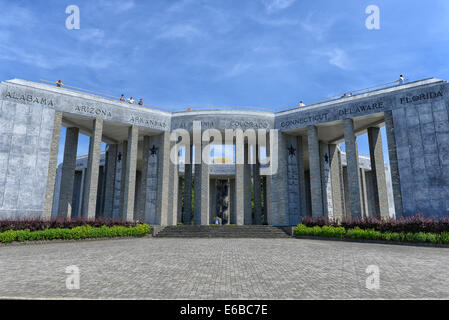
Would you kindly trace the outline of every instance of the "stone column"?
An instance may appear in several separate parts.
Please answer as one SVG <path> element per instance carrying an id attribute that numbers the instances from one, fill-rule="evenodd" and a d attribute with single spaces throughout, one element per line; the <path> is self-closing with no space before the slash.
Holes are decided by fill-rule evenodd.
<path id="1" fill-rule="evenodd" d="M 83 208 L 85 189 L 86 171 L 85 167 L 84 169 L 83 167 L 81 175 L 80 194 L 79 202 L 78 207 L 78 211 L 75 213 L 73 214 L 72 212 L 72 217 L 80 218 L 83 214 Z"/>
<path id="2" fill-rule="evenodd" d="M 177 225 L 178 208 L 178 204 L 179 172 L 178 167 L 179 152 L 178 145 L 174 142 L 170 142 L 170 149 L 177 148 L 173 155 L 174 159 L 174 163 L 170 158 L 169 167 L 170 165 L 169 180 L 169 189 L 171 193 L 169 198 L 168 221 L 168 225 Z"/>
<path id="3" fill-rule="evenodd" d="M 122 142 L 121 147 L 121 164 L 119 172 L 120 172 L 120 183 L 118 184 L 119 188 L 118 187 L 119 198 L 118 196 L 119 201 L 119 205 L 117 215 L 117 219 L 124 219 L 123 214 L 125 210 L 125 192 L 126 170 L 128 159 L 128 141 L 126 140 Z"/>
<path id="4" fill-rule="evenodd" d="M 267 208 L 268 224 L 276 226 L 285 226 L 289 225 L 288 200 L 288 184 L 287 169 L 288 165 L 287 160 L 287 152 L 286 135 L 281 132 L 270 132 L 270 156 L 272 155 L 277 156 L 277 170 L 266 176 L 267 182 Z"/>
<path id="5" fill-rule="evenodd" d="M 194 164 L 194 177 L 193 175 L 194 181 L 194 202 L 193 207 L 194 205 L 193 218 L 193 224 L 196 225 L 201 225 L 201 205 L 200 201 L 201 197 L 201 164 Z"/>
<path id="6" fill-rule="evenodd" d="M 260 150 L 256 150 L 260 148 L 260 143 L 259 146 L 255 146 L 256 149 L 254 153 L 255 159 L 255 164 L 253 164 L 253 178 L 254 186 L 253 184 L 254 208 L 254 225 L 262 225 L 262 193 L 261 184 L 260 167 L 259 156 Z"/>
<path id="7" fill-rule="evenodd" d="M 141 194 L 137 208 L 137 212 L 136 219 L 139 221 L 145 221 L 145 207 L 147 199 L 147 195 L 150 191 L 147 188 L 147 184 L 149 177 L 149 171 L 151 171 L 151 168 L 149 168 L 149 159 L 151 156 L 150 136 L 146 135 L 143 137 L 142 148 L 142 164 L 141 175 L 140 186 L 139 186 Z"/>
<path id="8" fill-rule="evenodd" d="M 262 177 L 263 201 L 263 215 L 262 224 L 266 224 L 268 223 L 267 202 L 267 180 L 266 176 L 264 177 Z"/>
<path id="9" fill-rule="evenodd" d="M 301 199 L 300 194 L 299 178 L 298 165 L 298 148 L 297 144 L 298 140 L 296 136 L 286 135 L 286 142 L 287 148 L 283 151 L 287 157 L 287 168 L 288 198 L 288 203 L 289 225 L 297 225 L 300 220 L 300 203 Z"/>
<path id="10" fill-rule="evenodd" d="M 193 154 L 191 144 L 186 147 L 186 159 L 184 175 L 184 218 L 183 222 L 187 225 L 190 225 L 192 218 L 192 170 Z"/>
<path id="11" fill-rule="evenodd" d="M 249 154 L 250 150 L 250 147 L 248 143 L 245 143 L 244 152 L 244 225 L 252 225 L 252 217 L 251 188 L 252 190 L 251 181 L 251 167 Z"/>
<path id="12" fill-rule="evenodd" d="M 178 183 L 178 188 L 177 215 L 177 222 L 183 222 L 183 190 L 184 182 L 182 178 L 180 177 L 179 176 Z"/>
<path id="13" fill-rule="evenodd" d="M 263 224 L 268 224 L 268 210 L 269 212 L 268 203 L 268 195 L 267 193 L 269 181 L 268 183 L 268 179 L 269 180 L 267 175 L 266 175 L 262 177 L 263 181 L 263 216 Z M 266 143 L 266 157 L 272 156 L 270 154 L 270 140 L 268 136 Z"/>
<path id="14" fill-rule="evenodd" d="M 230 179 L 229 189 L 230 199 L 230 224 L 236 224 L 236 212 L 235 203 L 236 199 L 235 188 L 235 179 Z"/>
<path id="15" fill-rule="evenodd" d="M 238 147 L 236 143 L 235 152 L 236 156 L 235 173 L 235 222 L 236 225 L 244 225 L 245 209 L 245 180 L 246 182 L 245 175 L 245 165 L 242 163 L 237 163 L 237 158 L 245 159 L 244 154 L 242 157 L 241 153 L 246 151 L 245 150 L 244 146 Z"/>
<path id="16" fill-rule="evenodd" d="M 217 200 L 216 202 L 217 194 L 217 180 L 215 179 L 210 179 L 210 210 L 210 215 L 209 222 L 210 224 L 214 224 L 215 222 L 214 218 L 217 216 L 217 209 L 216 211 L 217 205 Z"/>
<path id="17" fill-rule="evenodd" d="M 308 132 L 308 141 L 309 157 L 310 179 L 311 198 L 311 202 L 312 216 L 317 216 L 324 215 L 323 206 L 323 199 L 321 182 L 320 151 L 318 135 L 317 128 L 314 126 L 310 126 L 307 128 Z"/>
<path id="18" fill-rule="evenodd" d="M 105 193 L 104 208 L 103 213 L 105 219 L 110 219 L 114 216 L 112 214 L 113 208 L 114 184 L 115 181 L 116 165 L 118 149 L 118 144 L 109 144 L 108 149 L 106 153 L 105 166 Z"/>
<path id="19" fill-rule="evenodd" d="M 386 111 L 384 114 L 386 131 L 389 156 L 390 170 L 391 174 L 392 184 L 394 203 L 395 213 L 397 218 L 403 216 L 404 212 L 402 200 L 402 194 L 398 163 L 398 159 L 396 145 L 395 129 L 394 126 L 392 111 Z"/>
<path id="20" fill-rule="evenodd" d="M 357 143 L 352 119 L 344 119 L 344 132 L 346 151 L 347 164 L 348 184 L 349 193 L 350 211 L 352 216 L 362 217 L 361 197 L 360 190 L 360 178 L 358 156 Z"/>
<path id="21" fill-rule="evenodd" d="M 122 199 L 123 193 L 122 188 L 124 176 L 124 169 L 126 165 L 126 157 L 127 143 L 128 142 L 124 141 L 117 145 L 117 152 L 115 168 L 114 190 L 112 206 L 112 215 L 113 219 L 121 219 L 121 213 L 123 210 L 123 197 Z"/>
<path id="22" fill-rule="evenodd" d="M 62 122 L 62 112 L 55 112 L 53 124 L 53 128 L 51 141 L 50 148 L 50 156 L 49 160 L 47 180 L 45 198 L 43 216 L 44 219 L 47 220 L 51 219 L 52 213 L 57 171 L 57 162 L 58 158 L 59 144 Z"/>
<path id="23" fill-rule="evenodd" d="M 330 219 L 333 219 L 333 204 L 331 182 L 330 164 L 329 149 L 329 144 L 322 142 L 320 142 L 320 147 L 321 179 L 322 186 L 323 204 L 323 214 Z"/>
<path id="24" fill-rule="evenodd" d="M 194 225 L 208 225 L 209 221 L 209 182 L 209 165 L 203 160 L 201 156 L 203 151 L 207 144 L 208 143 L 203 143 L 199 146 L 195 146 L 195 178 L 194 189 L 195 194 L 194 209 Z"/>
<path id="25" fill-rule="evenodd" d="M 94 219 L 96 215 L 97 192 L 98 186 L 99 170 L 101 149 L 101 145 L 103 126 L 103 119 L 95 119 L 94 121 L 92 134 L 90 138 L 88 159 L 86 175 L 86 181 L 84 197 L 83 213 L 83 217 L 89 219 Z"/>
<path id="26" fill-rule="evenodd" d="M 66 129 L 66 135 L 64 151 L 64 155 L 62 167 L 62 173 L 60 193 L 59 203 L 58 218 L 71 218 L 71 211 L 73 196 L 74 178 L 76 166 L 76 162 L 78 142 L 79 130 L 80 129 L 73 127 Z"/>
<path id="27" fill-rule="evenodd" d="M 158 136 L 144 136 L 143 145 L 142 172 L 141 188 L 142 192 L 140 208 L 142 208 L 141 216 L 143 216 L 143 221 L 148 224 L 152 225 L 156 225 L 160 224 L 160 216 L 157 211 L 158 203 L 158 187 L 159 183 L 158 178 L 158 160 L 161 156 L 159 153 L 160 140 L 162 139 Z"/>
<path id="28" fill-rule="evenodd" d="M 300 204 L 299 202 L 300 216 L 302 217 L 308 215 L 307 207 L 306 188 L 305 169 L 304 160 L 304 145 L 303 136 L 297 136 L 297 158 L 298 166 L 299 186 L 299 190 Z"/>
<path id="29" fill-rule="evenodd" d="M 329 147 L 330 176 L 331 182 L 332 195 L 333 205 L 333 218 L 341 221 L 345 215 L 344 198 L 344 183 L 342 177 L 342 172 L 341 153 L 338 146 L 334 144 L 330 144 Z"/>
<path id="30" fill-rule="evenodd" d="M 385 172 L 384 160 L 383 153 L 382 138 L 380 128 L 372 127 L 368 129 L 368 138 L 370 151 L 371 167 L 373 188 L 374 204 L 375 216 L 380 217 L 389 218 L 389 210 L 387 194 Z"/>
<path id="31" fill-rule="evenodd" d="M 105 218 L 104 215 L 104 205 L 105 199 L 106 179 L 106 158 L 103 160 L 105 161 L 103 166 L 100 165 L 100 172 L 99 179 L 100 189 L 100 193 L 98 197 L 97 210 L 98 214 L 96 215 L 99 217 Z"/>
<path id="32" fill-rule="evenodd" d="M 223 204 L 227 207 L 225 208 L 223 208 L 223 218 L 226 220 L 227 224 L 230 224 L 230 183 L 228 178 L 227 180 L 226 180 L 222 182 L 223 190 L 227 190 L 227 193 L 224 194 L 224 197 L 222 203 Z"/>
<path id="33" fill-rule="evenodd" d="M 368 217 L 370 216 L 369 211 L 368 190 L 367 183 L 366 170 L 362 168 L 359 169 L 360 173 L 360 185 L 361 201 L 362 213 L 362 217 Z"/>
<path id="34" fill-rule="evenodd" d="M 201 224 L 203 225 L 207 225 L 208 223 L 210 214 L 209 209 L 209 186 L 210 182 L 209 169 L 209 164 L 202 162 L 201 166 L 201 199 L 200 197 L 201 205 Z M 207 143 L 203 143 L 202 146 L 202 151 L 203 153 L 205 148 L 206 144 Z"/>
<path id="35" fill-rule="evenodd" d="M 170 193 L 173 190 L 169 190 L 170 158 L 170 132 L 165 132 L 159 136 L 158 157 L 158 166 L 157 199 L 158 207 L 157 205 L 158 224 L 165 226 L 168 225 L 169 209 Z"/>
<path id="36" fill-rule="evenodd" d="M 122 218 L 127 221 L 133 221 L 134 215 L 135 191 L 136 175 L 137 159 L 138 137 L 138 126 L 132 126 L 128 128 L 127 160 L 125 169 L 124 190 L 124 202 L 122 214 Z"/>

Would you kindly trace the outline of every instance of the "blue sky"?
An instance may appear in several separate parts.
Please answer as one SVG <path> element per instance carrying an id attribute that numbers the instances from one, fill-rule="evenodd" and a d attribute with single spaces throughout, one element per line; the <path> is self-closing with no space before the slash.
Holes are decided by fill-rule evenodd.
<path id="1" fill-rule="evenodd" d="M 124 0 L 79 1 L 75 0 L 13 1 L 0 0 L 0 75 L 1 79 L 21 78 L 34 81 L 62 79 L 64 83 L 117 96 L 121 93 L 138 98 L 143 98 L 145 103 L 160 106 L 169 110 L 184 110 L 188 107 L 203 106 L 254 106 L 267 108 L 273 111 L 296 105 L 301 100 L 310 103 L 325 97 L 395 80 L 401 72 L 412 80 L 429 77 L 448 79 L 449 63 L 449 0 L 411 1 L 350 0 L 344 1 L 256 0 L 154 0 L 150 1 Z M 65 8 L 72 3 L 80 7 L 81 30 L 67 30 Z M 365 8 L 372 4 L 380 7 L 380 30 L 368 30 L 365 26 Z M 359 142 L 360 154 L 368 154 L 366 140 L 363 136 Z M 80 154 L 87 152 L 87 138 L 80 138 Z"/>

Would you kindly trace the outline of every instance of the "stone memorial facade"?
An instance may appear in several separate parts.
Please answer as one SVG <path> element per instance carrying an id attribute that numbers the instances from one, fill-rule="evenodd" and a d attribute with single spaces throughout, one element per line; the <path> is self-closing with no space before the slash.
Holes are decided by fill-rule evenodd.
<path id="1" fill-rule="evenodd" d="M 227 110 L 194 111 L 172 113 L 146 108 L 71 90 L 17 79 L 0 82 L 0 217 L 87 218 L 103 217 L 145 222 L 153 225 L 210 224 L 217 215 L 226 224 L 266 224 L 279 226 L 296 225 L 302 217 L 323 215 L 338 219 L 350 216 L 405 217 L 421 213 L 426 216 L 449 217 L 449 87 L 446 81 L 431 78 L 305 107 L 274 113 L 255 111 Z M 202 153 L 209 153 L 209 144 L 218 142 L 202 138 L 193 148 L 184 146 L 170 136 L 178 129 L 184 129 L 189 143 L 195 140 L 194 123 L 200 123 L 202 132 L 208 129 L 225 134 L 228 130 L 242 129 L 244 143 L 231 157 L 244 159 L 243 163 L 212 164 L 199 161 Z M 79 133 L 90 136 L 89 153 L 84 157 L 76 157 Z M 362 157 L 358 155 L 357 136 L 368 133 L 370 157 Z M 62 126 L 66 128 L 63 163 L 57 165 Z M 250 139 L 249 128 L 268 134 L 268 142 L 257 134 L 256 143 Z M 385 125 L 387 141 L 383 141 L 379 129 Z M 225 142 L 227 146 L 237 144 L 237 136 Z M 105 153 L 100 152 L 102 142 L 107 144 Z M 383 154 L 383 143 L 388 146 L 388 155 Z M 179 164 L 172 161 L 174 156 L 182 158 Z M 345 142 L 345 153 L 339 146 Z M 385 165 L 387 155 L 390 163 Z"/>

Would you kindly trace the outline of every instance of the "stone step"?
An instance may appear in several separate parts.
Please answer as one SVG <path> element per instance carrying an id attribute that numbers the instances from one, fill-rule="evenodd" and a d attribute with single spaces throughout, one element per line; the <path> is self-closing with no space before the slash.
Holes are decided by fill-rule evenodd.
<path id="1" fill-rule="evenodd" d="M 167 238 L 171 237 L 176 238 L 250 238 L 289 238 L 289 235 L 280 228 L 269 226 L 167 226 L 156 235 L 156 237 L 163 238 Z"/>
<path id="2" fill-rule="evenodd" d="M 265 237 L 270 238 L 285 238 L 289 237 L 288 235 L 274 234 L 159 234 L 155 237 L 189 237 L 193 238 L 198 237 L 244 237 L 261 238 Z"/>

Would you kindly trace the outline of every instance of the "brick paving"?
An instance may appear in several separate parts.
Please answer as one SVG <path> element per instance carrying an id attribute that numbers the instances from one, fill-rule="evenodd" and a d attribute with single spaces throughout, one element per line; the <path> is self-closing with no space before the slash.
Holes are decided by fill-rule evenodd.
<path id="1" fill-rule="evenodd" d="M 317 298 L 332 299 L 423 299 L 430 298 L 449 299 L 449 248 L 431 248 L 295 239 L 168 239 L 144 238 L 136 239 L 55 243 L 0 247 L 0 298 L 84 298 L 157 299 L 313 299 Z M 380 289 L 374 291 L 366 289 L 365 281 L 368 275 L 365 271 L 368 265 L 377 265 L 380 269 Z M 64 269 L 70 265 L 77 265 L 80 270 L 80 290 L 68 290 L 65 284 L 67 275 Z"/>

